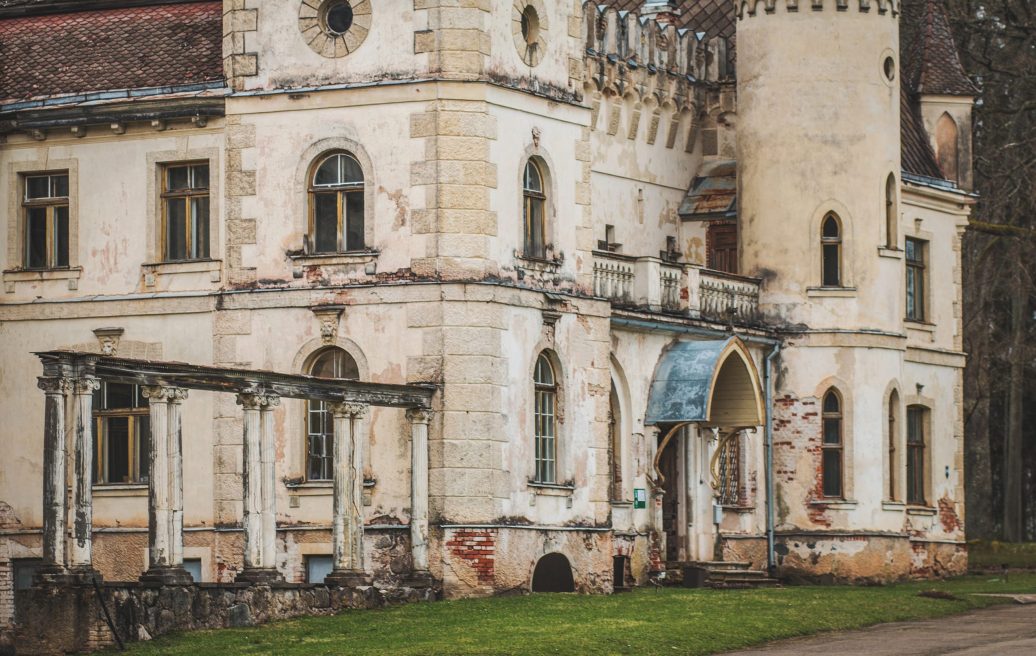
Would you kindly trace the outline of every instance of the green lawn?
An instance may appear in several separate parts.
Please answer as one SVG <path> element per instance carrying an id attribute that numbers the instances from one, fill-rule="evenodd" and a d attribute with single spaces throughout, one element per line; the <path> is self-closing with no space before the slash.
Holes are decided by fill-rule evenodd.
<path id="1" fill-rule="evenodd" d="M 260 654 L 295 655 L 346 654 L 438 655 L 444 654 L 705 654 L 742 647 L 766 641 L 831 630 L 856 628 L 876 623 L 947 615 L 1004 601 L 997 598 L 969 596 L 975 592 L 1036 592 L 1036 574 L 1012 574 L 1007 584 L 992 576 L 973 576 L 938 582 L 911 583 L 882 587 L 793 587 L 763 590 L 728 590 L 640 589 L 628 594 L 592 596 L 553 594 L 426 603 L 375 611 L 349 611 L 334 617 L 303 618 L 253 628 L 192 632 L 132 645 L 128 653 L 197 656 L 205 654 Z M 959 599 L 941 599 L 918 596 L 921 590 L 942 590 L 956 595 Z"/>

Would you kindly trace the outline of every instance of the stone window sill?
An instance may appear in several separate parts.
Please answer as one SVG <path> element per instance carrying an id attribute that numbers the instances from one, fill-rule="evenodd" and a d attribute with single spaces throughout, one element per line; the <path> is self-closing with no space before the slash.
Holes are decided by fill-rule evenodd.
<path id="1" fill-rule="evenodd" d="M 333 495 L 334 487 L 333 481 L 309 481 L 294 483 L 285 482 L 285 486 L 288 490 L 290 494 L 301 496 L 329 496 Z M 364 479 L 363 486 L 364 490 L 373 489 L 376 485 L 377 479 Z"/>
<path id="2" fill-rule="evenodd" d="M 908 330 L 911 330 L 928 333 L 934 333 L 936 329 L 936 325 L 932 323 L 904 318 L 905 326 Z"/>
<path id="3" fill-rule="evenodd" d="M 96 484 L 92 486 L 92 495 L 99 498 L 108 497 L 147 497 L 149 486 L 145 483 L 137 483 L 135 484 Z"/>
<path id="4" fill-rule="evenodd" d="M 832 499 L 816 499 L 809 502 L 810 505 L 821 505 L 833 509 L 855 509 L 859 503 L 855 500 L 831 498 Z"/>
<path id="5" fill-rule="evenodd" d="M 515 253 L 515 258 L 518 268 L 532 272 L 556 273 L 560 270 L 563 260 L 562 258 L 544 259 L 526 257 L 518 253 Z"/>
<path id="6" fill-rule="evenodd" d="M 905 507 L 907 515 L 928 516 L 933 516 L 937 513 L 936 509 L 928 506 L 909 505 Z"/>
<path id="7" fill-rule="evenodd" d="M 721 504 L 721 508 L 725 511 L 740 513 L 753 513 L 756 509 L 755 505 L 733 505 Z"/>
<path id="8" fill-rule="evenodd" d="M 807 287 L 807 296 L 818 298 L 847 298 L 856 296 L 857 290 L 855 287 Z"/>
<path id="9" fill-rule="evenodd" d="M 374 250 L 348 252 L 311 254 L 299 253 L 288 253 L 287 256 L 295 265 L 304 266 L 338 265 L 370 264 L 375 262 L 380 253 Z"/>
<path id="10" fill-rule="evenodd" d="M 902 502 L 892 501 L 887 500 L 882 502 L 882 506 L 883 510 L 890 511 L 903 512 L 907 505 Z"/>
<path id="11" fill-rule="evenodd" d="M 890 248 L 883 246 L 878 246 L 878 256 L 898 260 L 902 260 L 903 256 L 903 250 L 896 248 Z"/>
<path id="12" fill-rule="evenodd" d="M 210 281 L 216 283 L 220 282 L 222 261 L 215 259 L 201 259 L 195 260 L 145 263 L 141 265 L 145 279 L 145 286 L 155 286 L 155 276 L 163 276 L 180 274 L 203 273 L 209 273 Z"/>
<path id="13" fill-rule="evenodd" d="M 544 483 L 529 481 L 527 486 L 536 494 L 552 496 L 571 496 L 574 492 L 575 486 L 570 484 L 558 484 Z"/>
<path id="14" fill-rule="evenodd" d="M 4 270 L 2 275 L 6 293 L 15 293 L 15 283 L 22 282 L 34 282 L 60 280 L 68 280 L 68 289 L 75 290 L 78 286 L 78 281 L 82 274 L 82 267 L 77 266 L 73 267 L 48 269 L 12 269 Z"/>

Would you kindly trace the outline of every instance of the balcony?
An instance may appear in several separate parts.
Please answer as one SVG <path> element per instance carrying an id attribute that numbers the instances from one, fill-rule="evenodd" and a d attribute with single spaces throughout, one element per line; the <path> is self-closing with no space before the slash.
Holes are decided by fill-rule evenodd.
<path id="1" fill-rule="evenodd" d="M 698 265 L 669 263 L 654 257 L 633 257 L 595 250 L 593 283 L 594 295 L 610 299 L 617 306 L 634 307 L 727 323 L 753 324 L 759 321 L 759 279 L 710 270 Z"/>

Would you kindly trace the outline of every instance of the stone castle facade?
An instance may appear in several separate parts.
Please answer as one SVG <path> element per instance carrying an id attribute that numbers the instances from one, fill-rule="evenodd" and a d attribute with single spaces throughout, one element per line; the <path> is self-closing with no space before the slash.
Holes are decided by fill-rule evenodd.
<path id="1" fill-rule="evenodd" d="M 451 597 L 559 587 L 594 593 L 637 584 L 686 562 L 737 561 L 780 576 L 881 581 L 964 571 L 960 240 L 970 209 L 970 110 L 976 91 L 964 75 L 937 0 L 690 1 L 466 0 L 242 0 L 177 2 L 0 2 L 0 251 L 5 259 L 0 307 L 0 411 L 6 456 L 0 471 L 0 623 L 13 623 L 16 591 L 30 582 L 96 572 L 108 581 L 269 581 L 435 586 Z"/>

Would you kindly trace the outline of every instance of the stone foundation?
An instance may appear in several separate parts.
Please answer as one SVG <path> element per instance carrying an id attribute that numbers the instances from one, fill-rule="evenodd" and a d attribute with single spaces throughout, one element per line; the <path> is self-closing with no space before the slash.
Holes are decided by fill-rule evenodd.
<path id="1" fill-rule="evenodd" d="M 298 616 L 328 615 L 352 608 L 378 608 L 393 604 L 433 600 L 439 595 L 435 588 L 380 588 L 368 586 L 347 589 L 317 585 L 284 584 L 251 586 L 240 584 L 199 584 L 180 586 L 154 586 L 137 583 L 109 583 L 101 585 L 101 596 L 111 615 L 117 631 L 124 642 L 146 640 L 174 631 L 249 626 Z M 36 587 L 16 592 L 16 624 L 4 634 L 0 633 L 0 653 L 20 656 L 61 654 L 99 649 L 114 644 L 115 639 L 106 623 L 96 590 L 90 585 Z"/>

